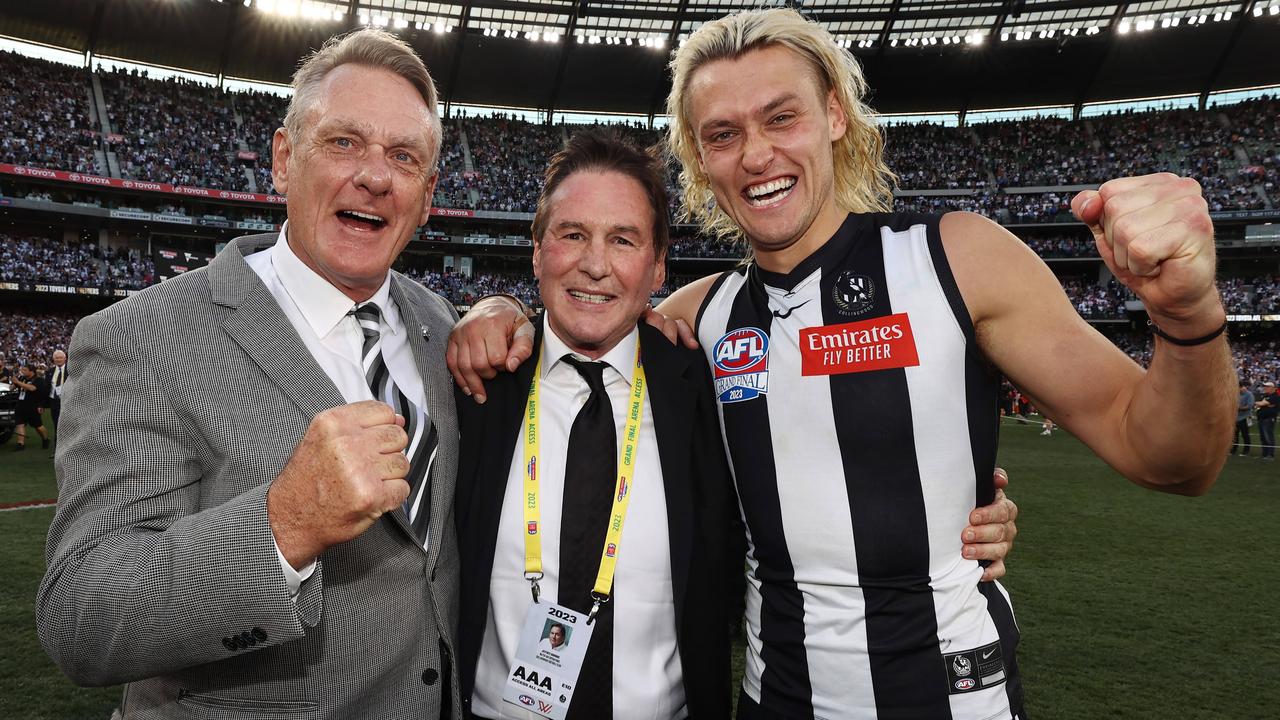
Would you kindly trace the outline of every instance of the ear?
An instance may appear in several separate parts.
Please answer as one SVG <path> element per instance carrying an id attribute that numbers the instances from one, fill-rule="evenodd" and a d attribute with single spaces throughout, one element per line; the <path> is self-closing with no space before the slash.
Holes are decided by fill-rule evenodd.
<path id="1" fill-rule="evenodd" d="M 272 141 L 272 179 L 276 194 L 287 195 L 288 185 L 288 166 L 292 153 L 292 143 L 285 128 L 281 127 L 275 131 Z"/>
<path id="2" fill-rule="evenodd" d="M 827 102 L 827 114 L 831 141 L 835 142 L 841 139 L 844 135 L 847 129 L 847 118 L 843 107 L 840 103 L 837 97 L 834 89 L 828 91 Z"/>
<path id="3" fill-rule="evenodd" d="M 420 227 L 426 225 L 429 219 L 434 192 L 439 179 L 439 171 L 436 171 L 428 180 L 426 185 L 424 198 L 420 218 L 418 225 Z"/>
<path id="4" fill-rule="evenodd" d="M 666 278 L 666 250 L 664 249 L 656 259 L 656 266 L 653 286 L 650 293 L 655 292 L 663 286 Z"/>
<path id="5" fill-rule="evenodd" d="M 532 264 L 535 278 L 539 280 L 541 279 L 540 271 L 541 265 L 541 254 L 542 244 L 540 239 L 534 236 L 533 241 L 533 247 Z"/>

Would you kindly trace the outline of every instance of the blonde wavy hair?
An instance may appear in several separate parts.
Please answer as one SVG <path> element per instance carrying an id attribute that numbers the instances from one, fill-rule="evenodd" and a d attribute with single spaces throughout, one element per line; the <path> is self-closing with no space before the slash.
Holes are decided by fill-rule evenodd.
<path id="1" fill-rule="evenodd" d="M 884 139 L 875 121 L 876 114 L 862 100 L 868 90 L 860 65 L 852 55 L 839 47 L 828 31 L 790 8 L 742 11 L 703 25 L 677 50 L 670 64 L 674 83 L 667 102 L 667 113 L 671 119 L 667 141 L 669 154 L 680 162 L 681 220 L 697 222 L 704 232 L 720 238 L 743 239 L 742 229 L 716 204 L 708 176 L 700 169 L 698 139 L 688 114 L 688 86 L 695 72 L 707 63 L 724 59 L 736 59 L 753 50 L 776 45 L 790 48 L 810 64 L 825 93 L 832 89 L 847 118 L 847 132 L 832 146 L 837 206 L 848 212 L 889 211 L 896 178 L 884 162 Z"/>

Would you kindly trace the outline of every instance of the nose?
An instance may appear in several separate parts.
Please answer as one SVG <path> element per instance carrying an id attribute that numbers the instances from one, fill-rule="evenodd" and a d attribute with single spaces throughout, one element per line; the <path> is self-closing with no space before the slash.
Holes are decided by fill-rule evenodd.
<path id="1" fill-rule="evenodd" d="M 371 146 L 361 159 L 358 170 L 352 181 L 355 185 L 366 190 L 373 195 L 382 195 L 388 192 L 391 186 L 391 167 L 380 147 Z"/>
<path id="2" fill-rule="evenodd" d="M 765 134 L 757 130 L 752 130 L 745 133 L 742 160 L 743 169 L 752 174 L 759 174 L 764 172 L 770 165 L 774 155 L 772 146 Z"/>
<path id="3" fill-rule="evenodd" d="M 585 245 L 579 258 L 578 269 L 595 281 L 607 276 L 610 271 L 610 266 L 607 241 L 603 240 L 593 239 Z"/>

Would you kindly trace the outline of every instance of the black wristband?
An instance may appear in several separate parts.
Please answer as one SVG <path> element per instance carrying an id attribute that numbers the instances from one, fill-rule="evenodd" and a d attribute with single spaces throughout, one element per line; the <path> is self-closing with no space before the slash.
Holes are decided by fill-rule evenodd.
<path id="1" fill-rule="evenodd" d="M 1215 330 L 1210 333 L 1200 337 L 1191 339 L 1182 339 L 1174 337 L 1168 334 L 1152 321 L 1148 318 L 1148 325 L 1153 334 L 1173 344 L 1184 347 L 1195 346 L 1205 344 L 1215 339 L 1221 335 L 1226 331 L 1228 323 L 1225 317 L 1223 324 Z"/>

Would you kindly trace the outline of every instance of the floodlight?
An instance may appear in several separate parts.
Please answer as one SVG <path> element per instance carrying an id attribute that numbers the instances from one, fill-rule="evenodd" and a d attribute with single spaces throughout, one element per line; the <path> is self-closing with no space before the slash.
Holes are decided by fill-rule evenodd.
<path id="1" fill-rule="evenodd" d="M 434 25 L 434 32 L 439 34 L 444 32 L 444 25 L 442 21 L 437 21 Z"/>
<path id="2" fill-rule="evenodd" d="M 409 20 L 402 18 L 396 18 L 394 24 L 397 29 L 404 29 L 408 28 L 409 24 Z"/>
<path id="3" fill-rule="evenodd" d="M 1230 21 L 1233 15 L 1233 11 L 1228 10 L 1223 13 L 1223 21 Z"/>
<path id="4" fill-rule="evenodd" d="M 658 49 L 664 49 L 666 46 L 666 39 L 660 37 L 655 39 L 655 47 Z"/>
<path id="5" fill-rule="evenodd" d="M 1009 39 L 1009 33 L 1005 32 L 1002 32 L 1000 38 L 1002 42 L 1007 42 Z"/>
<path id="6" fill-rule="evenodd" d="M 338 22 L 342 21 L 344 14 L 341 10 L 334 10 L 332 13 L 332 17 L 333 21 Z"/>
<path id="7" fill-rule="evenodd" d="M 1269 8 L 1269 14 L 1273 16 L 1280 14 L 1280 5 L 1273 4 Z"/>
<path id="8" fill-rule="evenodd" d="M 1261 5 L 1256 5 L 1253 10 L 1253 14 L 1255 17 L 1259 17 L 1263 14 L 1263 10 Z"/>

